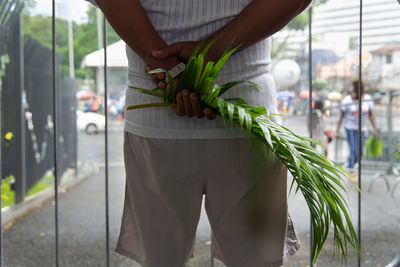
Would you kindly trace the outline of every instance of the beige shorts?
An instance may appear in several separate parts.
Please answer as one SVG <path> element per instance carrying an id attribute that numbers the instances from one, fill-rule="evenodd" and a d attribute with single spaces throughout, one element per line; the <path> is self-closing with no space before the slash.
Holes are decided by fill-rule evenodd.
<path id="1" fill-rule="evenodd" d="M 214 256 L 230 267 L 274 267 L 282 265 L 285 257 L 298 249 L 299 244 L 287 212 L 287 170 L 258 140 L 253 139 L 250 146 L 247 138 L 187 140 L 143 138 L 129 133 L 125 133 L 124 149 L 126 174 L 126 184 L 125 203 L 120 235 L 116 251 L 135 260 L 145 267 L 183 267 L 192 254 L 203 195 L 205 196 L 205 206 L 213 234 Z"/>

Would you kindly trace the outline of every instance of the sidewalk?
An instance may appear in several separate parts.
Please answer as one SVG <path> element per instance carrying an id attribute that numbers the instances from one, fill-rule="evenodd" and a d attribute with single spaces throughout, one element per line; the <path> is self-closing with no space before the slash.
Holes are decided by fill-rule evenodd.
<path id="1" fill-rule="evenodd" d="M 85 180 L 69 191 L 59 196 L 59 227 L 60 249 L 60 266 L 105 266 L 105 204 L 104 169 L 100 168 L 99 172 Z M 393 198 L 388 194 L 383 181 L 377 181 L 370 193 L 366 191 L 370 176 L 365 176 L 363 184 L 364 192 L 362 197 L 363 201 L 362 211 L 363 231 L 362 238 L 364 253 L 363 266 L 385 266 L 393 259 L 400 247 L 400 193 Z M 54 206 L 52 202 L 48 202 L 41 208 L 27 215 L 4 232 L 4 266 L 54 266 L 55 251 L 54 246 Z M 290 195 L 289 200 L 289 206 L 298 232 L 302 242 L 302 247 L 296 256 L 292 257 L 285 266 L 308 266 L 309 260 L 309 220 L 307 208 L 301 195 Z M 120 166 L 110 167 L 110 192 L 110 228 L 111 250 L 115 247 L 118 238 L 124 193 L 124 169 Z M 195 257 L 189 262 L 188 267 L 204 267 L 211 266 L 210 261 L 209 230 L 203 213 L 199 225 L 199 231 L 195 251 Z M 318 261 L 318 266 L 340 266 L 340 262 L 332 255 L 333 247 L 329 239 Z M 111 260 L 111 266 L 132 266 L 139 267 L 130 260 L 111 251 Z M 350 191 L 350 203 L 354 221 L 357 222 L 357 193 L 355 187 L 349 183 Z M 356 256 L 351 254 L 348 266 L 356 266 Z M 214 267 L 223 267 L 223 265 L 215 261 Z"/>

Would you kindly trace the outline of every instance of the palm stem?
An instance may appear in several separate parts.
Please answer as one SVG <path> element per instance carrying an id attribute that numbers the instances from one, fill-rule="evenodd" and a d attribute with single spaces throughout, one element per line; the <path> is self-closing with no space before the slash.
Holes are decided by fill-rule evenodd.
<path id="1" fill-rule="evenodd" d="M 143 108 L 158 107 L 176 107 L 176 104 L 172 103 L 149 103 L 147 104 L 143 104 L 127 106 L 126 109 L 127 110 L 131 110 Z"/>

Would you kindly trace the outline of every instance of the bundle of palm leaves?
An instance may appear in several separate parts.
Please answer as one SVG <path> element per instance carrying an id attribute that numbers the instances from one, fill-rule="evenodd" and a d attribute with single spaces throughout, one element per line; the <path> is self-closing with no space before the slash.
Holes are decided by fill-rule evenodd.
<path id="1" fill-rule="evenodd" d="M 149 74 L 165 72 L 170 86 L 169 90 L 158 87 L 152 90 L 132 86 L 131 88 L 147 94 L 163 98 L 164 103 L 152 103 L 132 106 L 128 106 L 127 110 L 147 107 L 168 106 L 176 106 L 176 94 L 186 88 L 197 93 L 203 105 L 210 107 L 218 111 L 219 115 L 229 120 L 231 124 L 236 123 L 247 130 L 249 136 L 256 136 L 281 160 L 293 176 L 293 181 L 290 188 L 296 191 L 300 190 L 306 201 L 311 214 L 313 229 L 313 260 L 316 260 L 328 236 L 330 227 L 333 227 L 333 236 L 336 250 L 343 260 L 347 261 L 347 248 L 349 244 L 359 252 L 358 238 L 350 217 L 348 204 L 342 194 L 346 192 L 342 182 L 349 177 L 348 173 L 335 163 L 327 158 L 311 146 L 311 142 L 321 146 L 317 141 L 296 134 L 287 128 L 273 121 L 269 112 L 263 107 L 249 105 L 242 98 L 233 98 L 225 99 L 220 96 L 237 84 L 248 83 L 254 86 L 258 85 L 247 81 L 240 81 L 230 82 L 220 86 L 215 83 L 215 79 L 226 61 L 235 51 L 237 47 L 232 49 L 228 47 L 217 62 L 208 61 L 204 68 L 204 57 L 215 40 L 209 43 L 200 53 L 200 48 L 204 46 L 204 41 L 194 50 L 188 61 L 182 77 L 177 87 L 175 89 L 173 79 L 169 73 L 162 69 L 152 70 Z"/>

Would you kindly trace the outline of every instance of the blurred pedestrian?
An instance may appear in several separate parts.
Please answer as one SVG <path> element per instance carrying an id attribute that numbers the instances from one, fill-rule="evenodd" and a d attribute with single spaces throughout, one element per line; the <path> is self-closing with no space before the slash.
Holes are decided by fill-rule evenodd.
<path id="1" fill-rule="evenodd" d="M 99 98 L 96 96 L 92 98 L 90 106 L 90 111 L 93 112 L 97 113 L 100 109 L 100 107 Z"/>
<path id="2" fill-rule="evenodd" d="M 325 129 L 324 120 L 325 122 L 325 116 L 324 105 L 323 101 L 318 99 L 318 100 L 313 101 L 312 106 L 312 124 L 310 124 L 309 116 L 307 116 L 307 121 L 308 129 L 312 128 L 312 131 L 311 131 L 313 139 L 319 142 L 323 145 L 324 153 L 327 157 L 328 149 L 328 144 L 331 140 L 330 136 L 329 131 Z"/>
<path id="3" fill-rule="evenodd" d="M 357 80 L 352 82 L 352 91 L 351 95 L 347 95 L 342 101 L 341 106 L 341 113 L 339 121 L 337 126 L 336 133 L 336 137 L 338 137 L 340 133 L 340 128 L 343 122 L 346 133 L 347 141 L 349 146 L 349 150 L 348 163 L 347 167 L 351 169 L 359 159 L 359 155 L 363 152 L 358 150 L 359 122 L 359 84 L 361 84 L 361 93 L 362 105 L 361 109 L 362 113 L 361 118 L 362 116 L 361 123 L 362 121 L 361 130 L 361 146 L 362 148 L 364 143 L 365 137 L 365 133 L 367 130 L 367 120 L 369 119 L 373 128 L 373 134 L 377 136 L 377 131 L 375 125 L 375 120 L 372 111 L 373 105 L 373 101 L 370 95 L 364 93 L 364 85 Z M 352 176 L 354 177 L 353 181 L 356 181 L 356 173 L 352 171 Z"/>

